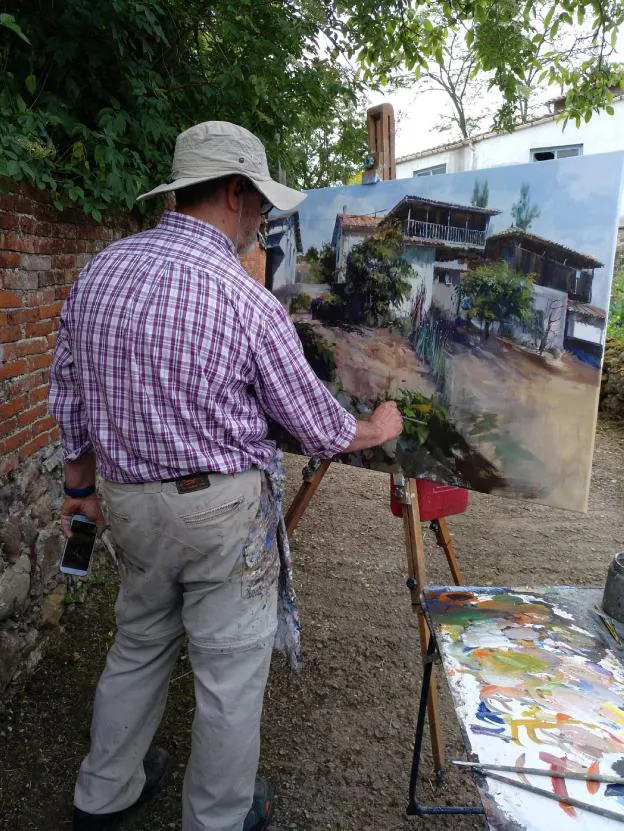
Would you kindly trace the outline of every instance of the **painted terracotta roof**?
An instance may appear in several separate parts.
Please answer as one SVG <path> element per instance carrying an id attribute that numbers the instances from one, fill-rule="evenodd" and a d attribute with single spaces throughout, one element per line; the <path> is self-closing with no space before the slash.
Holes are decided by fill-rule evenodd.
<path id="1" fill-rule="evenodd" d="M 560 257 L 567 258 L 573 257 L 584 267 L 601 268 L 604 264 L 593 257 L 577 251 L 559 243 L 546 239 L 517 227 L 512 227 L 499 233 L 489 236 L 487 242 L 500 239 L 512 239 L 525 240 L 536 245 L 541 245 L 557 252 Z"/>
<path id="2" fill-rule="evenodd" d="M 337 214 L 336 221 L 344 228 L 353 229 L 362 228 L 366 229 L 375 227 L 380 223 L 381 216 L 367 215 L 355 215 L 340 213 L 342 214 Z"/>

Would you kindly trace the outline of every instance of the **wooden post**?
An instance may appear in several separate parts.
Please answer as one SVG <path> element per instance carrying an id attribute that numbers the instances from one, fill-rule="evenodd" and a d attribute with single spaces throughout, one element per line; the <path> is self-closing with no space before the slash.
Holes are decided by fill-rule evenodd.
<path id="1" fill-rule="evenodd" d="M 294 531 L 313 496 L 320 484 L 332 460 L 325 460 L 318 462 L 311 460 L 306 468 L 304 468 L 304 481 L 300 487 L 291 504 L 285 517 L 286 532 L 289 536 Z"/>

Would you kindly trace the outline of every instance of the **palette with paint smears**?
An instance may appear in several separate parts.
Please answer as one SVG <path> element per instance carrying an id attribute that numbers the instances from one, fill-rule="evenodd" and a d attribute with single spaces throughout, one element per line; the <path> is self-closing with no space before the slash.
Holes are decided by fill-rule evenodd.
<path id="1" fill-rule="evenodd" d="M 624 652 L 593 612 L 603 596 L 601 590 L 560 587 L 541 589 L 455 588 L 437 587 L 426 591 L 426 611 L 434 630 L 466 746 L 481 763 L 624 777 Z M 479 786 L 490 828 L 499 831 L 567 831 L 603 831 L 624 827 L 624 786 L 510 773 L 508 777 L 621 814 L 621 822 L 533 794 L 510 785 L 479 777 Z"/>

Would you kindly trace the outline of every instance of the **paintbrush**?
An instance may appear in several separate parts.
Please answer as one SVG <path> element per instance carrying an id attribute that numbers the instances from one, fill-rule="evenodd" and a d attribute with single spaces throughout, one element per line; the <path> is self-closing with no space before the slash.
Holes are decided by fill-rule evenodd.
<path id="1" fill-rule="evenodd" d="M 500 765 L 484 763 L 463 761 L 452 761 L 453 765 L 488 771 L 500 771 L 542 776 L 553 778 L 570 779 L 584 781 L 592 781 L 610 784 L 624 785 L 624 778 L 594 774 L 596 775 L 570 771 L 554 771 L 541 768 L 520 767 L 508 765 Z"/>
<path id="2" fill-rule="evenodd" d="M 616 630 L 612 622 L 607 616 L 597 605 L 594 609 L 595 614 L 597 615 L 614 640 L 619 644 L 621 644 L 622 640 Z"/>
<path id="3" fill-rule="evenodd" d="M 496 780 L 503 783 L 544 797 L 565 804 L 611 819 L 624 823 L 624 814 L 617 813 L 593 804 L 587 803 L 572 797 L 558 795 L 552 792 L 541 789 L 517 780 L 513 780 L 495 773 L 483 771 L 483 773 L 487 778 Z M 519 769 L 525 772 L 527 769 Z M 553 773 L 549 771 L 549 776 Z"/>

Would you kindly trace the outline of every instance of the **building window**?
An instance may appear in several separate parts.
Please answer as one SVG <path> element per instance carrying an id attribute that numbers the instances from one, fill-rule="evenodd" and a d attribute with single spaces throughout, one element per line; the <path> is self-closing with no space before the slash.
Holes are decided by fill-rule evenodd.
<path id="1" fill-rule="evenodd" d="M 536 148 L 531 150 L 531 161 L 535 162 L 581 156 L 583 149 L 583 144 L 569 145 L 554 147 Z"/>
<path id="2" fill-rule="evenodd" d="M 442 164 L 436 165 L 418 170 L 413 171 L 413 176 L 418 177 L 436 175 L 445 174 L 447 169 L 446 162 Z"/>

